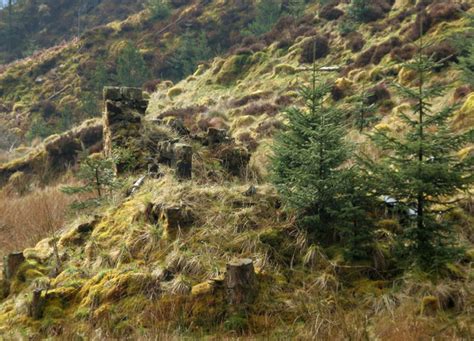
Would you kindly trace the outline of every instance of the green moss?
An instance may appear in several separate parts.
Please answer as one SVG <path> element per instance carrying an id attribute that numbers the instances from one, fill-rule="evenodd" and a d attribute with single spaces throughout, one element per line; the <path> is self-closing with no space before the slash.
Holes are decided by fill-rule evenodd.
<path id="1" fill-rule="evenodd" d="M 250 64 L 251 58 L 247 55 L 235 55 L 227 59 L 226 59 L 216 77 L 216 83 L 223 85 L 228 85 L 234 82 L 248 70 Z"/>
<path id="2" fill-rule="evenodd" d="M 168 92 L 168 96 L 169 98 L 173 98 L 183 93 L 183 89 L 179 87 L 172 87 Z"/>
<path id="3" fill-rule="evenodd" d="M 44 315 L 43 315 L 45 319 L 51 318 L 52 319 L 58 319 L 63 318 L 65 317 L 65 313 L 63 309 L 61 304 L 56 302 L 53 302 L 49 303 L 49 301 L 44 310 Z"/>

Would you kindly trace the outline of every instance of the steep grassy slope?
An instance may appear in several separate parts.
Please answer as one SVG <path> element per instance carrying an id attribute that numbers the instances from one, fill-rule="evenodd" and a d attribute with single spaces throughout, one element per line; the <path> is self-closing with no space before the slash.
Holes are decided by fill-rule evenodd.
<path id="1" fill-rule="evenodd" d="M 123 20 L 133 13 L 142 9 L 144 1 L 99 1 L 95 0 L 79 1 L 44 1 L 40 2 L 27 0 L 23 1 L 12 1 L 13 5 L 11 10 L 6 6 L 0 12 L 0 62 L 8 62 L 26 56 L 34 51 L 50 47 L 81 34 L 86 30 L 116 20 Z M 5 1 L 5 5 L 9 2 Z"/>
<path id="2" fill-rule="evenodd" d="M 175 65 L 170 65 L 169 60 L 180 46 L 183 33 L 188 31 L 191 35 L 204 32 L 211 50 L 217 52 L 228 48 L 243 39 L 238 31 L 251 19 L 252 11 L 249 5 L 228 4 L 222 1 L 217 1 L 204 5 L 199 1 L 193 1 L 185 6 L 178 6 L 167 20 L 151 19 L 148 11 L 140 11 L 123 21 L 116 21 L 104 26 L 97 26 L 85 32 L 80 39 L 74 39 L 25 59 L 0 67 L 0 93 L 1 99 L 0 118 L 3 128 L 23 142 L 28 131 L 41 131 L 60 132 L 90 116 L 100 115 L 100 92 L 95 89 L 94 76 L 99 67 L 103 67 L 106 74 L 105 84 L 113 85 L 118 84 L 115 76 L 118 56 L 128 41 L 139 49 L 149 68 L 151 80 L 158 79 L 147 86 L 153 90 L 155 83 L 162 79 L 181 77 L 173 72 Z"/>
<path id="3" fill-rule="evenodd" d="M 282 207 L 277 194 L 267 180 L 269 151 L 274 133 L 284 125 L 282 112 L 288 105 L 302 105 L 296 92 L 299 85 L 308 81 L 308 54 L 312 55 L 313 41 L 321 42 L 326 37 L 328 44 L 315 64 L 320 68 L 336 66 L 319 72 L 322 81 L 335 80 L 335 85 L 327 104 L 350 109 L 357 94 L 366 89 L 377 108 L 373 125 L 397 131 L 402 127 L 395 114 L 407 106 L 391 85 L 392 80 L 414 85 L 413 75 L 400 64 L 412 56 L 411 43 L 418 27 L 414 5 L 406 1 L 396 1 L 392 10 L 381 20 L 359 26 L 356 33 L 340 34 L 339 29 L 345 19 L 327 20 L 317 16 L 318 4 L 309 3 L 306 16 L 298 20 L 285 18 L 270 33 L 259 39 L 250 39 L 241 47 L 201 65 L 194 74 L 175 84 L 169 81 L 160 82 L 150 99 L 147 119 L 174 117 L 182 119 L 193 135 L 181 139 L 193 146 L 193 180 L 179 182 L 170 168 L 162 167 L 163 176 L 158 179 L 148 178 L 143 186 L 129 198 L 121 192 L 97 211 L 69 223 L 62 231 L 58 245 L 61 267 L 56 269 L 53 237 L 23 251 L 26 259 L 10 286 L 10 293 L 0 304 L 0 333 L 7 339 L 50 336 L 62 339 L 85 338 L 151 338 L 213 337 L 217 338 L 252 337 L 315 339 L 381 339 L 385 340 L 418 339 L 469 339 L 473 337 L 473 227 L 472 198 L 463 198 L 459 207 L 449 215 L 449 223 L 456 227 L 458 241 L 467 248 L 462 262 L 449 265 L 439 279 L 418 271 L 402 272 L 393 262 L 393 245 L 399 224 L 381 211 L 377 216 L 377 239 L 372 259 L 356 263 L 348 261 L 339 245 L 326 248 L 313 244 L 305 231 L 298 229 L 293 215 Z M 430 5 L 426 12 L 433 18 L 424 39 L 431 40 L 438 59 L 450 58 L 431 80 L 452 86 L 449 92 L 434 104 L 435 108 L 447 103 L 460 104 L 454 124 L 460 130 L 473 126 L 474 94 L 461 80 L 452 55 L 454 50 L 443 41 L 467 32 L 468 20 L 457 12 L 461 7 L 453 4 L 455 11 Z M 125 29 L 142 23 L 140 13 L 125 21 L 93 30 L 85 41 L 69 44 L 57 53 L 66 70 L 74 70 L 104 49 L 109 52 L 124 39 L 136 39 L 144 50 L 153 45 L 153 32 L 160 32 L 168 23 L 155 23 L 160 27 L 144 32 Z M 255 261 L 258 296 L 245 312 L 235 311 L 228 303 L 222 281 L 227 262 L 236 257 L 248 257 Z M 236 141 L 251 152 L 250 164 L 240 176 L 232 176 L 219 161 L 220 154 L 192 136 L 205 134 L 209 127 L 225 128 Z M 28 108 L 28 96 L 36 101 L 37 92 L 54 82 L 49 77 L 42 86 L 36 85 L 25 70 L 39 63 L 34 60 L 10 67 L 0 77 L 4 82 L 8 73 L 11 82 L 4 96 L 14 102 L 20 100 Z M 163 206 L 180 208 L 193 218 L 173 235 L 168 234 L 170 221 L 153 218 L 150 209 Z M 42 288 L 45 302 L 43 316 L 40 320 L 27 317 L 34 288 Z M 58 96 L 75 100 L 82 79 L 73 72 L 59 76 L 61 86 L 78 83 Z M 226 2 L 216 1 L 203 7 L 199 19 L 208 20 L 225 12 Z M 347 137 L 368 153 L 375 153 L 355 126 Z M 179 31 L 166 35 L 156 34 L 165 46 L 172 45 Z M 192 6 L 181 9 L 171 21 L 196 9 Z M 140 170 L 127 179 L 129 183 L 146 171 Z M 341 2 L 337 8 L 347 13 L 347 3 Z M 470 148 L 461 152 L 460 157 L 472 152 Z M 23 88 L 17 84 L 31 84 L 30 88 Z M 49 51 L 46 61 L 57 52 Z M 256 185 L 255 191 L 248 191 L 250 185 Z M 157 69 L 163 66 L 154 59 Z"/>

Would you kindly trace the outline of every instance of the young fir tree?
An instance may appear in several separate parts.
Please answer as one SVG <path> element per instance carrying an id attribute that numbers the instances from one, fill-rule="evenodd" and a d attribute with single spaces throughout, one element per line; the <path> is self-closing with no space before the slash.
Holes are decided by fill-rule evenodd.
<path id="1" fill-rule="evenodd" d="M 443 222 L 442 218 L 444 213 L 453 207 L 452 197 L 464 190 L 474 181 L 473 170 L 473 157 L 468 157 L 462 160 L 456 154 L 463 146 L 473 141 L 473 131 L 456 134 L 450 129 L 450 121 L 456 107 L 449 106 L 437 111 L 432 111 L 432 100 L 442 95 L 445 89 L 440 86 L 427 86 L 427 81 L 431 71 L 440 65 L 424 54 L 427 45 L 420 41 L 419 51 L 415 59 L 403 65 L 417 73 L 417 86 L 413 88 L 396 85 L 401 95 L 411 103 L 411 113 L 400 112 L 400 117 L 406 126 L 402 136 L 385 129 L 375 131 L 372 138 L 384 155 L 378 162 L 364 158 L 369 172 L 380 194 L 389 195 L 397 200 L 399 204 L 407 211 L 411 209 L 411 217 L 401 220 L 404 231 L 401 242 L 404 259 L 410 262 L 409 266 L 415 264 L 425 269 L 437 269 L 456 255 L 456 249 L 452 241 L 452 226 Z"/>
<path id="2" fill-rule="evenodd" d="M 361 257 L 370 242 L 371 233 L 363 205 L 367 203 L 364 192 L 355 170 L 347 166 L 352 148 L 346 143 L 343 113 L 336 108 L 324 105 L 323 100 L 332 88 L 326 81 L 318 85 L 314 66 L 311 84 L 301 88 L 300 93 L 305 102 L 305 109 L 291 108 L 286 112 L 287 123 L 286 129 L 276 137 L 272 162 L 272 180 L 286 204 L 300 214 L 302 224 L 317 236 L 332 241 L 336 235 L 349 246 L 349 251 L 353 257 Z M 354 252 L 357 247 L 360 252 Z"/>
<path id="3" fill-rule="evenodd" d="M 80 163 L 80 168 L 76 175 L 77 178 L 82 181 L 82 184 L 77 186 L 66 186 L 62 188 L 63 192 L 70 195 L 85 194 L 87 195 L 87 199 L 75 201 L 72 205 L 72 208 L 77 209 L 84 209 L 99 205 L 104 199 L 111 195 L 114 189 L 120 188 L 120 182 L 117 178 L 115 172 L 115 161 L 109 158 L 95 157 L 90 156 L 83 159 Z"/>
<path id="4" fill-rule="evenodd" d="M 378 118 L 373 116 L 376 108 L 374 104 L 369 104 L 368 101 L 369 95 L 366 91 L 364 86 L 361 94 L 356 96 L 355 97 L 355 104 L 352 110 L 353 117 L 355 118 L 355 125 L 360 133 Z"/>
<path id="5" fill-rule="evenodd" d="M 256 12 L 256 16 L 254 21 L 250 24 L 248 28 L 245 32 L 250 35 L 258 36 L 263 34 L 269 31 L 278 20 L 281 14 L 281 0 L 261 0 L 257 3 Z"/>
<path id="6" fill-rule="evenodd" d="M 127 43 L 127 44 L 122 50 L 120 54 L 117 59 L 117 80 L 120 85 L 124 86 L 137 87 L 141 87 L 144 82 L 149 78 L 149 72 L 144 60 L 140 53 L 131 43 Z"/>

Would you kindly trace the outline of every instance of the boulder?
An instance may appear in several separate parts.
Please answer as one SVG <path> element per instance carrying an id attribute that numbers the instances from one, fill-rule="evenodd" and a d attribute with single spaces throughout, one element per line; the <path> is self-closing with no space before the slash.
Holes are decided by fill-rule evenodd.
<path id="1" fill-rule="evenodd" d="M 176 176 L 180 179 L 190 179 L 192 176 L 192 158 L 193 154 L 191 145 L 181 143 L 177 143 L 177 141 L 166 141 L 159 144 L 157 149 L 159 154 L 158 158 L 159 162 L 167 164 L 172 167 L 176 170 Z"/>

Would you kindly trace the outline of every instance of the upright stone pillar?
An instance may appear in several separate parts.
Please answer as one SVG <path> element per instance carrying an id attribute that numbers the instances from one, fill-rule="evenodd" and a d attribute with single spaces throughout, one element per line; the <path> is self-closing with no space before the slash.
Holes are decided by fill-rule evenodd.
<path id="1" fill-rule="evenodd" d="M 192 157 L 193 155 L 192 148 L 190 145 L 178 143 L 174 147 L 174 156 L 173 165 L 176 170 L 176 175 L 178 179 L 191 179 L 192 175 Z"/>
<path id="2" fill-rule="evenodd" d="M 113 148 L 125 148 L 129 150 L 137 156 L 141 155 L 142 148 L 140 143 L 141 139 L 142 125 L 142 120 L 145 114 L 149 102 L 143 96 L 142 90 L 138 88 L 116 87 L 105 87 L 103 93 L 105 105 L 105 109 L 103 117 L 104 125 L 104 150 L 105 156 L 112 157 Z M 118 170 L 120 173 L 120 165 L 118 165 Z"/>

